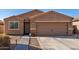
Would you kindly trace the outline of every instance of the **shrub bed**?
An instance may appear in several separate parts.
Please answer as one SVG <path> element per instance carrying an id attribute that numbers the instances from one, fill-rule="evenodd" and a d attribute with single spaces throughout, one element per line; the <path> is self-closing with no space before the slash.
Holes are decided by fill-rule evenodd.
<path id="1" fill-rule="evenodd" d="M 10 42 L 9 38 L 10 40 L 9 36 L 4 35 L 0 35 L 0 47 L 2 49 L 1 47 L 9 47 L 10 43 Z"/>

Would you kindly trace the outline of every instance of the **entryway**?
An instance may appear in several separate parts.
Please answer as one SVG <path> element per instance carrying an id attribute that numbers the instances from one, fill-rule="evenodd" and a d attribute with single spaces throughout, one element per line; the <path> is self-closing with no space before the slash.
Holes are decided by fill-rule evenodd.
<path id="1" fill-rule="evenodd" d="M 30 31 L 30 22 L 24 22 L 24 35 L 29 35 Z"/>

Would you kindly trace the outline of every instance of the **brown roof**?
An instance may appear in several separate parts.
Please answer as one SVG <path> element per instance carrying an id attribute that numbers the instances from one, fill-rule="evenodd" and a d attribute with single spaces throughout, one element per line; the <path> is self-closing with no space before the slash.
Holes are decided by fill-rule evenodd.
<path id="1" fill-rule="evenodd" d="M 27 17 L 25 16 L 30 17 L 36 15 L 40 13 L 44 13 L 42 12 L 44 11 L 36 10 L 36 9 L 29 12 L 27 12 L 16 16 Z"/>
<path id="2" fill-rule="evenodd" d="M 42 16 L 46 14 L 53 13 L 60 14 L 66 17 L 68 17 L 72 19 L 73 19 L 73 17 L 62 14 L 55 11 L 50 11 L 42 13 L 41 13 L 37 15 L 29 17 L 32 18 L 36 18 Z"/>
<path id="3" fill-rule="evenodd" d="M 11 17 L 4 18 L 4 20 L 9 18 L 16 17 L 14 16 L 9 16 Z"/>
<path id="4" fill-rule="evenodd" d="M 4 20 L 8 19 L 13 18 L 19 19 L 23 17 L 15 16 L 11 16 L 4 19 Z"/>
<path id="5" fill-rule="evenodd" d="M 40 14 L 40 13 L 44 13 L 42 12 L 44 11 L 36 10 L 36 9 L 29 12 L 24 13 L 19 15 L 13 16 L 8 17 L 3 20 L 10 18 L 14 18 L 12 17 L 16 18 L 20 18 L 18 17 L 25 19 L 27 19 L 29 17 Z"/>

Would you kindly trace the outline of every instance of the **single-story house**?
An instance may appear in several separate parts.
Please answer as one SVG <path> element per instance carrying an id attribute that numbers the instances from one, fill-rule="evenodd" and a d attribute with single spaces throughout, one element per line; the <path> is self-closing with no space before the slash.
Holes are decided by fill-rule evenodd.
<path id="1" fill-rule="evenodd" d="M 49 36 L 64 35 L 72 35 L 73 33 L 73 29 L 72 20 L 73 18 L 69 16 L 63 14 L 53 11 L 44 12 L 39 10 L 33 10 L 33 11 L 19 15 L 9 17 L 4 19 L 5 23 L 5 33 L 8 34 L 16 34 L 14 35 L 19 34 L 20 35 L 27 34 L 31 33 L 32 35 L 43 36 Z"/>

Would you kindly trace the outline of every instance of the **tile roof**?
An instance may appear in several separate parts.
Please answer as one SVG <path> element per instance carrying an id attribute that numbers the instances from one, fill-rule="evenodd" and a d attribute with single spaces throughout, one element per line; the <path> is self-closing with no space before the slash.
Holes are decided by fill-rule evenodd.
<path id="1" fill-rule="evenodd" d="M 4 18 L 4 20 L 12 18 L 17 18 L 18 19 L 23 17 L 15 16 L 9 16 L 11 17 Z"/>
<path id="2" fill-rule="evenodd" d="M 25 19 L 32 16 L 42 13 L 44 12 L 36 9 L 31 11 L 30 11 L 19 15 L 7 17 L 8 18 L 4 18 L 4 20 L 10 18 L 14 18 L 12 17 L 16 18 L 20 18 L 18 17 Z"/>
<path id="3" fill-rule="evenodd" d="M 24 16 L 30 17 L 36 15 L 40 13 L 42 13 L 44 12 L 36 9 L 22 14 L 16 16 L 26 17 Z"/>
<path id="4" fill-rule="evenodd" d="M 45 15 L 45 14 L 54 13 L 60 14 L 67 17 L 72 18 L 73 18 L 73 17 L 65 15 L 61 13 L 54 11 L 47 11 L 49 12 L 44 12 L 37 15 L 31 16 L 30 19 L 39 17 Z"/>

